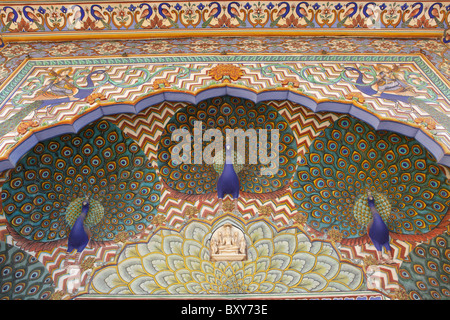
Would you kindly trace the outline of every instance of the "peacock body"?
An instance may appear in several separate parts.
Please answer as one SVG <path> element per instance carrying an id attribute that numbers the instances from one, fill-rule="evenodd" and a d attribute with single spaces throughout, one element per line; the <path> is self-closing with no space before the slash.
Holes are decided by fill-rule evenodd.
<path id="1" fill-rule="evenodd" d="M 70 231 L 68 239 L 68 247 L 67 251 L 70 252 L 75 249 L 79 252 L 82 252 L 89 242 L 88 227 L 84 224 L 89 208 L 89 202 L 87 197 L 82 203 L 81 213 L 75 221 Z"/>
<path id="2" fill-rule="evenodd" d="M 233 167 L 233 159 L 231 153 L 230 145 L 226 144 L 226 160 L 224 168 L 218 180 L 217 187 L 218 198 L 223 199 L 226 194 L 232 195 L 233 199 L 237 199 L 239 196 L 239 192 L 240 186 L 239 179 Z"/>

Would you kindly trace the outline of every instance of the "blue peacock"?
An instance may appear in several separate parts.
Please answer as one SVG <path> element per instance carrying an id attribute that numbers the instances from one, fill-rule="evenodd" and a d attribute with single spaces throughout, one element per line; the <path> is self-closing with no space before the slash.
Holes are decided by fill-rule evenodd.
<path id="1" fill-rule="evenodd" d="M 218 181 L 224 170 L 226 153 L 214 154 L 214 163 L 209 164 L 204 161 L 200 163 L 194 163 L 195 143 L 186 157 L 193 160 L 189 163 L 173 161 L 171 156 L 175 147 L 183 149 L 176 140 L 172 140 L 172 133 L 181 128 L 193 135 L 195 122 L 201 122 L 203 133 L 208 129 L 219 130 L 223 137 L 223 150 L 225 150 L 225 143 L 228 129 L 254 129 L 258 135 L 260 129 L 279 130 L 279 163 L 278 170 L 269 175 L 260 174 L 268 165 L 266 160 L 274 155 L 271 148 L 274 141 L 271 136 L 266 140 L 267 151 L 266 158 L 258 157 L 256 163 L 249 160 L 250 152 L 243 153 L 234 149 L 229 156 L 229 163 L 239 180 L 234 182 L 234 189 L 238 188 L 237 193 L 231 191 L 224 194 L 239 194 L 240 196 L 266 199 L 275 197 L 286 192 L 295 169 L 297 154 L 297 150 L 295 138 L 286 120 L 272 107 L 264 103 L 255 103 L 251 101 L 234 97 L 226 96 L 209 99 L 201 102 L 197 106 L 189 105 L 179 110 L 167 124 L 160 140 L 158 152 L 158 165 L 160 174 L 165 187 L 179 198 L 198 200 L 224 196 L 216 192 L 224 188 L 223 181 Z M 201 144 L 202 152 L 208 147 L 209 142 Z M 185 143 L 191 143 L 192 139 Z"/>
<path id="2" fill-rule="evenodd" d="M 56 247 L 67 245 L 71 231 L 80 227 L 78 222 L 81 215 L 86 215 L 83 219 L 83 225 L 93 234 L 89 238 L 89 245 L 94 247 L 111 243 L 118 233 L 125 232 L 130 238 L 140 233 L 151 223 L 158 206 L 161 186 L 157 178 L 156 173 L 138 144 L 124 134 L 119 128 L 105 120 L 99 120 L 81 129 L 78 134 L 67 134 L 38 143 L 18 162 L 5 183 L 1 194 L 4 210 L 8 223 L 8 229 L 19 247 L 33 251 L 50 250 Z M 78 245 L 69 245 L 70 249 L 84 249 Z"/>
<path id="3" fill-rule="evenodd" d="M 342 243 L 352 245 L 367 243 L 371 241 L 367 229 L 373 221 L 372 216 L 376 213 L 388 228 L 390 237 L 413 242 L 422 242 L 444 232 L 449 224 L 448 215 L 450 200 L 450 191 L 445 172 L 436 162 L 433 156 L 414 139 L 392 132 L 375 130 L 363 122 L 348 116 L 342 116 L 331 126 L 325 129 L 321 133 L 312 143 L 308 151 L 303 157 L 292 182 L 293 198 L 299 212 L 305 215 L 310 226 L 315 230 L 326 233 L 333 229 L 343 234 Z M 380 238 L 379 246 L 387 243 Z"/>

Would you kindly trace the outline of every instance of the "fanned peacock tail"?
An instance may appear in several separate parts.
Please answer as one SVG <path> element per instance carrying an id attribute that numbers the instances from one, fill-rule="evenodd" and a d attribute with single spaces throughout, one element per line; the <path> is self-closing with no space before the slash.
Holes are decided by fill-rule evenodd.
<path id="1" fill-rule="evenodd" d="M 246 151 L 245 156 L 239 153 L 234 155 L 234 167 L 239 177 L 242 195 L 261 197 L 268 194 L 274 195 L 286 189 L 295 170 L 297 154 L 295 137 L 286 120 L 274 108 L 263 103 L 256 104 L 248 100 L 225 96 L 206 100 L 195 106 L 188 106 L 178 111 L 167 124 L 160 140 L 158 155 L 159 172 L 166 187 L 177 194 L 180 198 L 189 199 L 211 198 L 216 195 L 216 184 L 223 167 L 225 151 L 222 155 L 215 155 L 217 161 L 207 165 L 204 160 L 201 164 L 194 163 L 195 146 L 192 140 L 190 157 L 191 155 L 191 163 L 176 163 L 172 160 L 171 155 L 175 147 L 182 148 L 178 141 L 172 141 L 172 133 L 178 129 L 184 129 L 194 137 L 194 121 L 203 122 L 203 135 L 207 129 L 218 129 L 222 133 L 224 145 L 226 138 L 226 129 L 255 129 L 257 137 L 260 129 L 268 129 L 268 135 L 274 129 L 279 129 L 279 169 L 277 173 L 272 175 L 261 175 L 261 170 L 270 165 L 258 158 L 258 162 L 252 164 Z M 271 135 L 267 139 L 267 153 L 271 156 Z M 214 139 L 210 141 L 203 141 L 202 152 Z M 238 163 L 241 158 L 244 164 Z"/>
<path id="2" fill-rule="evenodd" d="M 155 171 L 136 142 L 126 137 L 122 131 L 107 121 L 100 120 L 82 129 L 78 134 L 68 134 L 39 143 L 20 160 L 3 187 L 2 198 L 4 211 L 12 234 L 21 246 L 29 249 L 42 250 L 65 244 L 71 227 L 81 211 L 81 201 L 86 196 L 90 196 L 91 204 L 86 221 L 92 232 L 91 245 L 113 240 L 117 233 L 126 232 L 131 236 L 141 232 L 150 224 L 159 204 L 160 186 Z"/>
<path id="3" fill-rule="evenodd" d="M 53 281 L 51 276 L 43 264 L 35 257 L 27 253 L 16 247 L 0 241 L 0 300 L 49 300 L 54 292 Z"/>
<path id="4" fill-rule="evenodd" d="M 449 235 L 445 233 L 434 238 L 428 243 L 424 243 L 414 248 L 410 253 L 407 259 L 403 262 L 399 271 L 399 282 L 405 289 L 410 299 L 417 300 L 450 300 L 450 262 Z"/>
<path id="5" fill-rule="evenodd" d="M 346 242 L 355 244 L 354 240 L 361 239 L 366 233 L 366 227 L 371 218 L 367 203 L 367 191 L 371 190 L 374 195 L 377 208 L 393 235 L 400 238 L 418 241 L 437 235 L 433 232 L 442 233 L 445 229 L 444 224 L 448 224 L 446 216 L 450 200 L 450 192 L 445 173 L 441 169 L 430 154 L 415 140 L 393 132 L 377 131 L 360 121 L 351 117 L 346 116 L 339 119 L 331 126 L 327 128 L 312 143 L 307 154 L 303 158 L 293 179 L 292 188 L 294 199 L 299 211 L 307 216 L 309 225 L 323 233 L 335 229 L 342 233 Z"/>

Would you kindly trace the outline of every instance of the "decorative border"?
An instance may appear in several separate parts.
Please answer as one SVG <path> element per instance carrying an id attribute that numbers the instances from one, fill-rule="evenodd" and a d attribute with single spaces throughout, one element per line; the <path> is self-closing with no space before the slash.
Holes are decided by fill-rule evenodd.
<path id="1" fill-rule="evenodd" d="M 86 2 L 78 4 L 63 2 L 40 2 L 24 4 L 6 3 L 0 10 L 0 27 L 7 41 L 16 41 L 30 37 L 34 40 L 77 37 L 88 38 L 123 38 L 125 32 L 127 38 L 133 38 L 169 36 L 180 36 L 173 31 L 186 32 L 191 36 L 198 36 L 200 31 L 219 33 L 223 35 L 233 34 L 235 30 L 257 33 L 276 35 L 281 31 L 286 34 L 311 34 L 314 30 L 321 33 L 347 35 L 362 31 L 362 35 L 373 34 L 382 30 L 382 37 L 399 36 L 409 37 L 412 33 L 435 37 L 443 35 L 444 30 L 450 26 L 450 2 L 387 2 L 377 3 L 368 1 L 343 3 L 338 1 L 287 1 L 277 2 L 245 1 L 209 1 L 179 2 L 173 1 L 137 2 L 133 1 L 125 2 L 107 1 L 109 2 Z"/>
<path id="2" fill-rule="evenodd" d="M 75 297 L 74 300 L 157 300 L 221 300 L 253 300 L 257 299 L 270 300 L 389 300 L 384 295 L 375 291 L 352 291 L 350 292 L 326 292 L 302 294 L 265 294 L 234 294 L 216 295 L 208 294 L 207 296 L 203 295 L 160 295 L 156 296 L 148 295 L 109 295 L 87 294 L 83 294 Z"/>
<path id="3" fill-rule="evenodd" d="M 165 86 L 164 77 L 157 80 L 152 76 L 144 82 L 149 86 L 151 81 L 162 81 L 160 86 L 137 101 L 97 102 L 85 111 L 72 108 L 75 113 L 71 119 L 31 130 L 16 143 L 8 147 L 0 162 L 0 170 L 6 170 L 14 167 L 16 161 L 37 142 L 59 134 L 76 132 L 85 125 L 106 115 L 121 113 L 137 113 L 149 106 L 165 101 L 181 101 L 195 104 L 203 100 L 214 96 L 231 95 L 252 100 L 256 102 L 273 99 L 278 100 L 286 100 L 303 105 L 315 112 L 327 111 L 350 114 L 368 123 L 378 130 L 390 130 L 414 137 L 425 146 L 436 158 L 439 164 L 450 165 L 449 147 L 418 125 L 396 119 L 395 112 L 390 116 L 378 115 L 376 109 L 372 110 L 357 102 L 351 101 L 321 98 L 296 90 L 295 86 L 261 87 L 235 83 L 224 83 L 206 84 L 202 87 L 190 89 L 185 87 L 177 89 Z M 286 55 L 282 56 L 272 55 L 225 55 L 134 57 L 95 57 L 80 59 L 29 60 L 17 72 L 12 80 L 4 86 L 0 96 L 1 105 L 6 103 L 22 85 L 34 67 L 97 66 L 118 66 L 153 65 L 156 69 L 155 75 L 169 66 L 196 64 L 203 64 L 210 69 L 216 64 L 236 64 L 242 67 L 246 64 L 256 63 L 261 66 L 253 71 L 260 77 L 269 79 L 265 65 L 276 65 L 288 68 L 284 64 L 307 62 L 329 62 L 338 65 L 343 62 L 352 63 L 406 63 L 413 64 L 430 82 L 436 91 L 440 91 L 439 103 L 443 112 L 425 104 L 419 106 L 421 110 L 433 116 L 438 123 L 444 127 L 441 131 L 448 135 L 450 124 L 445 112 L 448 108 L 449 87 L 419 55 L 343 55 L 335 54 L 319 55 Z M 195 81 L 206 81 L 208 76 L 189 69 L 183 78 L 196 79 Z M 303 74 L 296 65 L 292 65 L 291 70 L 286 72 L 297 78 Z M 309 83 L 310 79 L 304 75 L 302 81 Z"/>

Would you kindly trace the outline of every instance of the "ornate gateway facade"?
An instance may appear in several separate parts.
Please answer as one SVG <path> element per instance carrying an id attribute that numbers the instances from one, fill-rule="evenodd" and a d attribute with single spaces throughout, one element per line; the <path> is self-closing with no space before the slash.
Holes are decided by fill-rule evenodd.
<path id="1" fill-rule="evenodd" d="M 0 243 L 0 299 L 202 299 L 205 295 L 219 299 L 283 299 L 448 300 L 450 296 L 449 206 L 450 202 L 450 34 L 450 2 L 278 2 L 234 1 L 199 2 L 33 1 L 5 1 L 0 8 L 0 154 L 1 188 Z M 225 136 L 228 130 L 241 131 L 245 147 L 226 152 L 228 140 L 218 143 L 217 135 Z M 263 168 L 276 166 L 276 170 L 266 175 Z M 256 146 L 257 156 L 251 158 L 250 147 Z"/>

